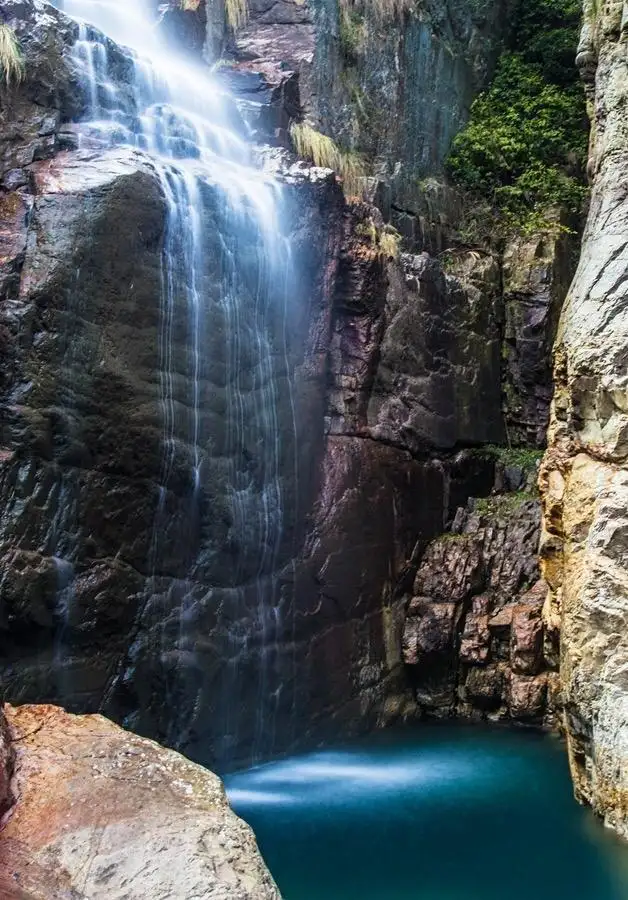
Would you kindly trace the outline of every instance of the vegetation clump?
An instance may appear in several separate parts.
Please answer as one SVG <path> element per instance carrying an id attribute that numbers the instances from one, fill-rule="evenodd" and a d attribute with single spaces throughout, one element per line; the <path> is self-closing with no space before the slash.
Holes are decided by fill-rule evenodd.
<path id="1" fill-rule="evenodd" d="M 18 84 L 22 80 L 24 73 L 24 64 L 18 40 L 13 30 L 5 24 L 0 23 L 0 66 L 2 70 L 2 77 L 7 87 L 12 83 Z"/>
<path id="2" fill-rule="evenodd" d="M 293 123 L 290 130 L 292 140 L 295 151 L 298 155 L 313 162 L 317 166 L 334 170 L 342 180 L 344 192 L 348 196 L 361 196 L 363 189 L 363 181 L 366 175 L 366 171 L 363 159 L 360 155 L 354 152 L 340 148 L 332 139 L 316 130 L 306 123 Z"/>
<path id="3" fill-rule="evenodd" d="M 473 509 L 476 514 L 483 516 L 507 516 L 514 513 L 526 503 L 538 501 L 538 497 L 534 493 L 527 491 L 520 491 L 515 493 L 501 494 L 495 494 L 485 498 L 475 498 L 473 501 Z"/>
<path id="4" fill-rule="evenodd" d="M 454 139 L 447 170 L 456 182 L 491 208 L 501 229 L 529 232 L 549 227 L 548 210 L 559 207 L 575 214 L 580 213 L 587 193 L 584 177 L 588 142 L 585 100 L 574 61 L 577 46 L 580 17 L 580 0 L 526 0 L 521 4 L 514 32 L 514 49 L 502 54 L 492 84 L 472 105 L 468 126 Z"/>
<path id="5" fill-rule="evenodd" d="M 340 46 L 343 58 L 350 64 L 355 63 L 365 43 L 367 31 L 365 19 L 359 12 L 341 3 L 339 11 L 339 34 Z"/>
<path id="6" fill-rule="evenodd" d="M 534 472 L 540 463 L 544 454 L 543 450 L 522 447 L 510 448 L 493 445 L 487 445 L 484 449 L 487 454 L 498 460 L 505 466 L 516 466 L 522 469 L 526 472 Z"/>
<path id="7" fill-rule="evenodd" d="M 372 217 L 369 217 L 366 221 L 358 224 L 355 230 L 358 235 L 368 239 L 378 255 L 383 260 L 396 259 L 399 257 L 402 238 L 398 231 L 391 225 L 386 223 L 379 229 Z"/>
<path id="8" fill-rule="evenodd" d="M 235 31 L 247 22 L 249 13 L 247 0 L 225 0 L 225 13 L 227 23 L 231 30 Z"/>
<path id="9" fill-rule="evenodd" d="M 415 5 L 415 0 L 339 0 L 339 5 L 341 20 L 345 16 L 355 17 L 361 23 L 365 24 L 367 20 L 376 26 L 388 23 L 402 18 L 406 12 L 411 11 Z"/>

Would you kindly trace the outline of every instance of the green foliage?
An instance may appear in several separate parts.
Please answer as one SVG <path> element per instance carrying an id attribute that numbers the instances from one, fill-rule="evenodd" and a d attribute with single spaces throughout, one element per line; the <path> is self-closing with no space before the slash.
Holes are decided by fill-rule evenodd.
<path id="1" fill-rule="evenodd" d="M 435 539 L 439 544 L 444 544 L 460 542 L 464 542 L 468 540 L 468 536 L 463 534 L 456 533 L 450 532 L 446 532 Z"/>
<path id="2" fill-rule="evenodd" d="M 492 445 L 487 445 L 484 449 L 487 454 L 492 456 L 498 460 L 504 465 L 509 466 L 518 466 L 526 472 L 535 472 L 544 455 L 544 450 L 539 450 L 527 448 L 509 448 Z"/>
<path id="3" fill-rule="evenodd" d="M 501 56 L 491 87 L 473 102 L 468 126 L 454 139 L 448 163 L 448 171 L 455 181 L 485 202 L 499 215 L 501 227 L 510 230 L 537 230 L 547 225 L 547 209 L 560 206 L 572 213 L 580 212 L 587 193 L 583 177 L 587 149 L 587 132 L 584 96 L 573 61 L 577 44 L 580 5 L 578 0 L 524 0 L 515 31 L 516 52 L 508 51 Z"/>
<path id="4" fill-rule="evenodd" d="M 572 86 L 577 78 L 575 67 L 575 55 L 579 40 L 580 22 L 582 11 L 582 0 L 527 0 L 520 5 L 515 40 L 518 47 L 522 47 L 527 61 L 538 65 L 542 74 L 547 81 L 564 86 Z"/>
<path id="5" fill-rule="evenodd" d="M 474 499 L 473 504 L 474 510 L 477 514 L 485 516 L 507 516 L 513 513 L 526 503 L 533 501 L 537 501 L 538 497 L 534 493 L 523 491 L 513 493 L 492 495 L 486 498 L 480 498 Z"/>
<path id="6" fill-rule="evenodd" d="M 366 34 L 366 27 L 364 19 L 362 15 L 354 9 L 345 7 L 341 5 L 339 16 L 339 38 L 342 55 L 345 61 L 351 65 L 356 62 L 365 40 Z"/>
<path id="7" fill-rule="evenodd" d="M 19 44 L 15 34 L 11 28 L 5 24 L 0 24 L 0 65 L 2 72 L 2 76 L 7 87 L 13 82 L 17 84 L 21 81 L 24 73 L 24 65 Z"/>

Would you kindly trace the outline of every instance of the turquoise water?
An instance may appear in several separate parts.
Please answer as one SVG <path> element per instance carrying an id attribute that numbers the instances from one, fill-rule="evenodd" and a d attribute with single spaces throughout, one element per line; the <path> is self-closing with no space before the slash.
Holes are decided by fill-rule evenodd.
<path id="1" fill-rule="evenodd" d="M 527 732 L 476 727 L 430 725 L 384 733 L 346 747 L 296 756 L 227 777 L 225 781 L 233 807 L 254 828 L 262 852 L 286 900 L 628 900 L 628 848 L 603 829 L 590 813 L 578 806 L 573 799 L 563 747 L 556 740 Z"/>

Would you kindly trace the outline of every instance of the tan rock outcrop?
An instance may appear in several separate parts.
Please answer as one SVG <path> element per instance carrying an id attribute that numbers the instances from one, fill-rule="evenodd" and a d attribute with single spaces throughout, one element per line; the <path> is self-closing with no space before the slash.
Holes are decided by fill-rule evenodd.
<path id="1" fill-rule="evenodd" d="M 544 575 L 551 588 L 544 614 L 549 625 L 562 625 L 561 674 L 570 762 L 577 796 L 588 803 L 615 829 L 628 838 L 628 288 L 628 121 L 625 112 L 628 101 L 628 3 L 622 1 L 599 4 L 585 1 L 585 19 L 578 59 L 588 92 L 593 129 L 589 168 L 593 181 L 592 198 L 579 267 L 561 317 L 555 353 L 555 386 L 549 448 L 541 474 L 545 518 L 542 551 Z"/>
<path id="2" fill-rule="evenodd" d="M 5 707 L 15 754 L 17 802 L 0 837 L 0 896 L 5 900 L 152 900 L 205 900 L 279 900 L 279 893 L 260 856 L 251 829 L 231 812 L 219 777 L 174 752 L 124 731 L 101 716 L 73 716 L 54 706 Z"/>

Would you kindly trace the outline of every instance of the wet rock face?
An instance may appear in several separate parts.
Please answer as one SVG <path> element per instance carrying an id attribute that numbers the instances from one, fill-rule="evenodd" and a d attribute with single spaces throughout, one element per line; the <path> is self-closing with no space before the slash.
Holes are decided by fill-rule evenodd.
<path id="1" fill-rule="evenodd" d="M 68 122 L 83 115 L 89 102 L 81 82 L 80 67 L 70 51 L 78 36 L 79 25 L 42 0 L 6 0 L 2 6 L 3 21 L 13 29 L 19 42 L 24 66 L 24 77 L 18 89 L 15 85 L 3 91 L 0 100 L 0 164 L 3 176 L 3 188 L 8 191 L 24 186 L 23 167 L 39 160 L 47 159 L 74 141 Z M 133 62 L 127 54 L 111 42 L 107 42 L 108 65 L 121 89 L 120 96 L 132 114 L 133 100 L 128 84 L 131 78 Z"/>
<path id="2" fill-rule="evenodd" d="M 61 152 L 53 161 L 33 164 L 21 198 L 30 211 L 27 218 L 18 206 L 10 241 L 15 255 L 5 261 L 7 291 L 3 305 L 4 373 L 1 414 L 2 454 L 2 634 L 3 680 L 12 698 L 63 699 L 76 709 L 110 708 L 140 729 L 166 737 L 170 743 L 201 742 L 206 757 L 239 752 L 245 756 L 255 744 L 250 733 L 232 735 L 221 714 L 239 690 L 228 679 L 236 669 L 244 716 L 258 729 L 256 665 L 267 667 L 246 644 L 286 641 L 280 620 L 291 614 L 292 598 L 280 599 L 280 574 L 300 547 L 317 477 L 310 461 L 322 458 L 325 361 L 315 353 L 330 314 L 328 277 L 334 266 L 334 222 L 341 196 L 326 175 L 293 188 L 301 216 L 292 243 L 299 284 L 280 284 L 263 297 L 269 305 L 263 333 L 242 327 L 236 336 L 224 298 L 222 242 L 230 243 L 234 225 L 218 189 L 206 184 L 202 198 L 208 265 L 203 278 L 202 367 L 197 373 L 199 482 L 195 487 L 189 309 L 178 270 L 171 273 L 177 286 L 168 324 L 167 359 L 164 363 L 163 251 L 166 210 L 161 184 L 148 159 L 130 150 Z M 256 445 L 261 405 L 254 372 L 262 363 L 258 344 L 266 334 L 280 351 L 271 357 L 277 435 L 281 435 L 281 525 L 260 517 L 268 485 L 263 447 Z M 264 249 L 251 229 L 237 284 L 239 313 L 250 321 L 258 307 Z M 228 390 L 236 377 L 243 418 L 235 422 Z M 234 478 L 250 482 L 235 512 L 230 495 Z M 164 482 L 164 416 L 173 417 Z M 164 410 L 165 366 L 172 387 Z M 164 692 L 182 704 L 175 716 Z M 237 336 L 237 370 L 229 362 Z M 266 735 L 258 752 L 270 753 Z M 292 384 L 297 367 L 303 376 Z"/>
<path id="3" fill-rule="evenodd" d="M 530 561 L 537 521 L 459 520 L 468 578 L 457 583 L 459 558 L 428 551 L 422 571 L 434 586 L 411 590 L 421 554 L 471 496 L 485 496 L 493 487 L 495 463 L 457 447 L 503 440 L 501 357 L 503 293 L 498 261 L 465 253 L 452 274 L 425 253 L 386 259 L 373 235 L 383 224 L 380 214 L 365 203 L 346 203 L 330 172 L 280 163 L 284 210 L 271 248 L 244 209 L 235 214 L 216 183 L 202 182 L 197 204 L 204 235 L 198 286 L 203 300 L 198 326 L 199 368 L 194 364 L 190 307 L 180 251 L 164 257 L 171 236 L 163 184 L 149 159 L 138 152 L 92 146 L 58 152 L 76 131 L 62 121 L 82 113 L 63 102 L 66 71 L 62 66 L 53 138 L 42 160 L 26 130 L 19 169 L 9 158 L 2 186 L 0 366 L 0 649 L 3 683 L 11 699 L 61 701 L 76 711 L 102 710 L 137 731 L 178 747 L 197 760 L 224 767 L 262 758 L 333 734 L 366 729 L 425 707 L 540 720 L 548 684 L 539 651 L 538 605 L 522 595 L 538 578 L 532 563 L 509 571 L 505 556 Z M 296 84 L 276 68 L 268 72 L 278 119 L 258 123 L 259 131 L 282 131 Z M 545 346 L 552 312 L 512 330 L 516 354 L 530 338 Z M 404 619 L 406 661 L 418 670 L 429 661 L 424 698 L 408 689 L 402 650 Z M 305 38 L 313 26 L 306 8 L 290 12 L 286 3 L 280 25 Z M 251 28 L 272 28 L 280 4 L 255 6 Z M 72 26 L 51 11 L 52 44 Z M 241 64 L 238 77 L 254 77 L 260 45 L 250 46 L 251 69 Z M 271 266 L 281 254 L 289 234 L 292 269 Z M 34 3 L 20 28 L 45 26 Z M 549 261 L 529 282 L 546 292 Z M 536 432 L 541 415 L 535 404 L 522 429 Z M 111 49 L 122 86 L 128 60 Z M 296 43 L 293 74 L 306 45 Z M 509 490 L 523 486 L 511 472 Z"/>
<path id="4" fill-rule="evenodd" d="M 123 896 L 130 898 L 233 898 L 239 900 L 280 900 L 278 891 L 260 855 L 250 828 L 230 810 L 222 784 L 215 775 L 153 742 L 131 735 L 100 716 L 72 717 L 56 706 L 6 708 L 8 725 L 16 752 L 16 781 L 19 798 L 0 836 L 0 893 L 5 900 L 82 900 Z"/>
<path id="5" fill-rule="evenodd" d="M 441 340 L 455 365 L 447 371 L 447 390 L 432 399 L 434 416 L 449 417 L 457 366 L 468 374 L 467 396 L 478 396 L 493 376 L 494 358 L 478 352 L 466 329 L 478 298 L 422 258 L 388 264 L 361 227 L 373 211 L 361 203 L 347 209 L 329 176 L 289 176 L 287 221 L 300 223 L 291 237 L 298 279 L 265 327 L 283 352 L 274 358 L 283 521 L 268 536 L 276 543 L 260 570 L 265 549 L 259 512 L 266 485 L 257 468 L 263 448 L 254 442 L 255 418 L 238 420 L 237 443 L 227 397 L 230 326 L 225 317 L 219 248 L 208 246 L 200 380 L 200 485 L 195 489 L 189 413 L 192 380 L 188 348 L 189 310 L 182 296 L 175 297 L 169 347 L 177 437 L 170 446 L 168 479 L 164 490 L 163 324 L 163 252 L 166 209 L 158 177 L 146 157 L 129 150 L 66 152 L 29 167 L 6 243 L 13 254 L 5 259 L 2 503 L 2 678 L 10 697 L 21 700 L 62 700 L 75 710 L 103 709 L 142 733 L 154 735 L 205 762 L 231 765 L 345 730 L 359 730 L 414 711 L 401 660 L 402 588 L 422 549 L 443 527 L 453 502 L 486 477 L 481 468 L 414 457 L 411 451 L 426 444 L 429 423 L 411 428 L 386 413 L 391 428 L 381 440 L 373 430 L 373 408 L 392 408 L 401 383 L 390 375 L 391 353 L 402 359 L 414 345 L 423 360 L 408 372 L 435 379 L 442 363 L 435 349 Z M 230 219 L 210 185 L 202 193 L 207 241 L 229 240 Z M 242 259 L 242 316 L 252 316 L 259 261 L 251 231 L 249 255 Z M 248 473 L 252 484 L 241 526 L 235 521 L 229 486 L 233 469 Z M 245 362 L 258 352 L 239 331 L 241 403 L 257 408 Z M 404 406 L 411 422 L 419 422 L 424 393 L 408 389 Z M 459 417 L 442 434 L 445 447 L 464 438 L 465 420 Z M 492 299 L 477 312 L 478 330 L 494 328 Z M 430 318 L 410 314 L 417 301 L 433 311 Z M 493 398 L 493 422 L 499 418 L 499 397 Z"/>
<path id="6" fill-rule="evenodd" d="M 557 677 L 552 665 L 552 636 L 546 629 L 542 614 L 548 586 L 540 579 L 537 556 L 540 527 L 540 502 L 524 492 L 493 495 L 484 501 L 470 501 L 468 508 L 459 508 L 450 532 L 432 542 L 425 552 L 415 579 L 412 598 L 408 601 L 403 634 L 403 654 L 415 687 L 416 698 L 422 713 L 439 717 L 457 715 L 473 718 L 508 719 L 539 724 L 551 720 Z"/>
<path id="7" fill-rule="evenodd" d="M 549 447 L 542 474 L 544 508 L 543 569 L 551 590 L 547 613 L 562 628 L 561 673 L 566 700 L 566 723 L 572 773 L 579 798 L 591 804 L 609 825 L 628 837 L 628 690 L 626 682 L 628 603 L 625 578 L 626 433 L 626 357 L 628 350 L 625 285 L 628 262 L 628 200 L 625 171 L 628 160 L 628 128 L 624 112 L 627 90 L 626 51 L 628 35 L 624 5 L 608 4 L 602 9 L 587 1 L 578 59 L 594 114 L 589 170 L 593 180 L 592 197 L 579 266 L 560 320 L 554 368 L 555 387 Z"/>

